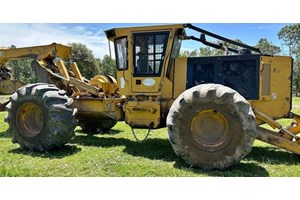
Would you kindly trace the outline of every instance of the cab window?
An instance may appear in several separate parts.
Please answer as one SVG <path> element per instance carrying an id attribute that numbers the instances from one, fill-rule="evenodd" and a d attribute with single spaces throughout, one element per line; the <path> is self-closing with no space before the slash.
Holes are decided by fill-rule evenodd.
<path id="1" fill-rule="evenodd" d="M 120 70 L 126 70 L 127 68 L 127 39 L 128 38 L 124 37 L 115 40 L 115 47 L 116 57 L 117 69 Z"/>
<path id="2" fill-rule="evenodd" d="M 170 32 L 153 32 L 149 33 L 139 33 L 133 35 L 134 41 L 134 54 L 133 52 L 134 58 L 134 76 L 160 76 L 162 68 L 164 61 L 165 54 L 169 33 Z"/>

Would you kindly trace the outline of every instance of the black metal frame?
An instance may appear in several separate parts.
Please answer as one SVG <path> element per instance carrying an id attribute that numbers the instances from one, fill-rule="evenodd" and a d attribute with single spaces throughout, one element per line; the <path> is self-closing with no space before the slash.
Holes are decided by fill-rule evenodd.
<path id="1" fill-rule="evenodd" d="M 205 36 L 206 35 L 231 44 L 244 48 L 245 48 L 258 53 L 261 53 L 260 49 L 255 47 L 251 46 L 235 41 L 221 36 L 205 30 L 192 25 L 193 24 L 184 24 L 183 26 L 186 28 L 188 28 L 201 33 L 200 39 L 193 36 L 187 36 L 187 39 L 191 39 L 196 41 L 201 42 L 206 45 L 219 49 L 226 49 L 226 48 L 230 51 L 235 52 L 233 53 L 238 53 L 238 50 L 232 48 L 226 47 L 225 46 L 221 44 L 217 44 L 206 41 Z"/>

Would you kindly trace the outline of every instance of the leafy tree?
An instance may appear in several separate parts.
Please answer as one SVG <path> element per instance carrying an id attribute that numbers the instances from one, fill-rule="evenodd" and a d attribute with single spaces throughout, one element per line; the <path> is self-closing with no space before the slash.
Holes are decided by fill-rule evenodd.
<path id="1" fill-rule="evenodd" d="M 295 54 L 299 55 L 299 51 L 300 31 L 300 23 L 296 24 L 294 24 L 285 26 L 282 28 L 281 29 L 278 34 L 278 38 L 284 42 L 284 46 L 285 44 L 289 49 L 289 54 L 291 55 Z"/>
<path id="2" fill-rule="evenodd" d="M 213 47 L 210 47 L 206 46 L 208 47 L 203 47 L 199 48 L 199 56 L 210 56 L 214 54 L 214 49 L 211 48 Z"/>
<path id="3" fill-rule="evenodd" d="M 278 33 L 278 37 L 282 42 L 283 40 L 283 44 L 287 46 L 289 50 L 289 55 L 293 57 L 294 58 L 293 79 L 293 92 L 297 97 L 300 93 L 300 24 L 291 24 L 293 25 L 288 25 L 283 27 Z"/>
<path id="4" fill-rule="evenodd" d="M 116 73 L 115 68 L 116 63 L 114 59 L 113 59 L 108 55 L 104 55 L 104 56 L 102 60 L 98 59 L 98 63 L 99 62 L 101 63 L 100 72 L 101 74 L 108 75 L 115 77 L 116 77 Z"/>
<path id="5" fill-rule="evenodd" d="M 36 75 L 34 71 L 31 66 L 31 64 L 32 60 L 16 60 L 12 61 L 8 61 L 7 65 L 12 71 L 12 77 L 14 80 L 18 80 L 21 81 L 26 84 L 30 83 L 34 83 L 38 80 Z"/>
<path id="6" fill-rule="evenodd" d="M 18 66 L 21 67 L 21 76 L 20 80 L 25 83 L 36 83 L 38 80 L 37 76 L 33 69 L 32 70 L 31 64 L 32 60 L 19 60 L 21 61 L 17 61 L 19 62 Z"/>
<path id="7" fill-rule="evenodd" d="M 198 50 L 194 50 L 189 53 L 189 57 L 197 57 L 198 55 Z"/>
<path id="8" fill-rule="evenodd" d="M 300 92 L 300 75 L 299 77 L 300 71 L 300 60 L 296 60 L 294 63 L 293 78 L 293 85 L 292 89 L 295 96 L 299 96 Z"/>
<path id="9" fill-rule="evenodd" d="M 28 60 L 12 60 L 6 63 L 6 66 L 11 69 L 12 79 L 21 81 L 25 83 L 25 84 L 37 82 L 37 77 L 34 71 L 31 67 L 31 64 L 32 60 L 30 59 L 26 59 Z M 12 44 L 10 48 L 12 49 L 16 48 L 16 46 Z"/>
<path id="10" fill-rule="evenodd" d="M 179 57 L 195 57 L 199 56 L 198 50 L 189 51 L 187 50 L 183 50 L 185 51 L 181 51 L 179 55 Z"/>
<path id="11" fill-rule="evenodd" d="M 71 59 L 75 62 L 77 63 L 78 67 L 82 74 L 85 78 L 89 79 L 98 74 L 99 74 L 99 70 L 100 66 L 96 59 L 95 59 L 93 54 L 91 50 L 84 44 L 80 43 L 77 43 L 73 42 L 75 43 L 69 43 L 68 46 L 70 46 L 72 49 L 72 55 Z"/>
<path id="12" fill-rule="evenodd" d="M 265 38 L 261 38 L 258 42 L 255 47 L 259 48 L 263 54 L 264 53 L 271 54 L 271 55 L 278 54 L 281 52 L 281 48 L 275 45 L 271 42 L 269 41 Z"/>

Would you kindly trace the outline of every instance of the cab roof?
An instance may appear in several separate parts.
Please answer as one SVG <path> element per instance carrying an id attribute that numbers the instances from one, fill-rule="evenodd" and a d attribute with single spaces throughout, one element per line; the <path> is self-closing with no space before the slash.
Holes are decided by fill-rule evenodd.
<path id="1" fill-rule="evenodd" d="M 176 30 L 175 31 L 179 29 L 183 30 L 184 28 L 184 24 L 172 24 L 168 25 L 164 25 L 146 26 L 126 27 L 122 28 L 115 28 L 107 30 L 105 32 L 107 39 L 111 40 L 112 41 L 117 38 L 130 35 L 133 32 L 153 31 L 174 30 Z"/>

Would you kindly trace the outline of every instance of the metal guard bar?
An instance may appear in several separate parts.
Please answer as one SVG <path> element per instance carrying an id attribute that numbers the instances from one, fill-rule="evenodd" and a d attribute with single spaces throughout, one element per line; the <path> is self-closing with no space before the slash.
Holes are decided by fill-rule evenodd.
<path id="1" fill-rule="evenodd" d="M 258 53 L 261 53 L 260 49 L 235 41 L 221 36 L 205 30 L 192 25 L 193 24 L 184 24 L 183 26 L 186 28 L 192 29 L 193 30 L 207 35 L 212 37 L 223 41 L 226 42 L 236 45 L 240 47 L 241 47 L 254 51 Z"/>

